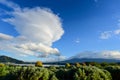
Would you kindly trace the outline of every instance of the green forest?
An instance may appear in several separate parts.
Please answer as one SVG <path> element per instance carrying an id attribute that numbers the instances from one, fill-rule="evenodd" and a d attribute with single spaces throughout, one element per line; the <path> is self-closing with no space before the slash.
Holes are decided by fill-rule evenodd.
<path id="1" fill-rule="evenodd" d="M 89 62 L 83 63 L 76 63 L 74 64 L 66 63 L 65 66 L 61 66 L 55 67 L 56 66 L 43 67 L 43 64 L 40 62 L 36 62 L 35 66 L 20 66 L 10 65 L 6 65 L 2 63 L 0 63 L 0 80 L 120 80 L 120 66 L 119 64 L 111 63 L 107 64 L 109 63 L 101 63 L 91 62 L 87 63 Z"/>

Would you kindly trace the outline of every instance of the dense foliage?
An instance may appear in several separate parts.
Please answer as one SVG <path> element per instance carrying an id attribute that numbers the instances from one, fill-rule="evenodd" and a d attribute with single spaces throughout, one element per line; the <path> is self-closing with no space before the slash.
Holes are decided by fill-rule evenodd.
<path id="1" fill-rule="evenodd" d="M 54 72 L 51 71 L 46 68 L 34 67 L 1 67 L 0 70 L 0 80 L 57 80 L 56 75 L 55 77 Z"/>
<path id="2" fill-rule="evenodd" d="M 113 80 L 120 80 L 120 66 L 108 66 L 104 68 L 109 71 L 111 73 Z"/>
<path id="3" fill-rule="evenodd" d="M 46 68 L 42 67 L 35 67 L 33 66 L 29 67 L 31 66 L 27 67 L 15 66 L 8 66 L 0 67 L 0 80 L 112 80 L 111 76 L 109 72 L 103 69 L 100 69 L 94 66 L 84 66 L 80 65 L 82 66 L 77 67 L 79 66 L 75 67 L 77 66 L 66 67 L 68 68 L 64 67 L 59 67 L 51 66 Z"/>
<path id="4" fill-rule="evenodd" d="M 109 72 L 103 69 L 100 69 L 94 66 L 80 66 L 79 68 L 77 67 L 78 68 L 74 67 L 68 69 L 64 68 L 59 69 L 56 74 L 57 78 L 60 80 L 112 80 L 111 76 Z"/>

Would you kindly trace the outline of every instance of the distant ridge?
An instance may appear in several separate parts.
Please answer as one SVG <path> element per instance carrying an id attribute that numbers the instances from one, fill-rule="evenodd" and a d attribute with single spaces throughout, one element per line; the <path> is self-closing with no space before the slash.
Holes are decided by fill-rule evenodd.
<path id="1" fill-rule="evenodd" d="M 96 62 L 100 63 L 104 62 L 111 63 L 120 63 L 120 60 L 116 59 L 111 59 L 97 58 L 71 58 L 63 61 L 51 62 L 46 62 L 43 64 L 55 64 L 59 63 L 63 64 L 68 63 L 72 63 L 81 62 L 79 63 L 86 62 Z M 0 55 L 0 62 L 4 63 L 8 63 L 8 62 L 12 63 L 21 64 L 26 64 L 35 63 L 33 62 L 26 62 L 19 60 L 6 56 L 2 55 L 1 57 Z"/>
<path id="2" fill-rule="evenodd" d="M 19 60 L 6 56 L 2 55 L 1 57 L 0 55 L 0 62 L 5 63 L 9 62 L 12 63 L 16 63 L 21 64 L 25 62 L 23 61 Z"/>
<path id="3" fill-rule="evenodd" d="M 96 62 L 100 63 L 104 62 L 111 63 L 116 63 L 120 62 L 120 60 L 114 59 L 110 59 L 98 58 L 73 58 L 66 60 L 60 62 L 62 63 L 69 63 L 82 62 Z"/>

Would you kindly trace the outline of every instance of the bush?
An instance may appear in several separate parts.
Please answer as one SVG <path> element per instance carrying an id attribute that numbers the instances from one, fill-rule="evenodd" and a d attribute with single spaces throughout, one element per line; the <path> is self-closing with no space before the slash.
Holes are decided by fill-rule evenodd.
<path id="1" fill-rule="evenodd" d="M 82 63 L 83 66 L 86 66 L 86 63 Z"/>
<path id="2" fill-rule="evenodd" d="M 49 70 L 55 72 L 57 70 L 55 66 L 52 66 L 48 67 Z"/>
<path id="3" fill-rule="evenodd" d="M 120 80 L 120 66 L 108 66 L 104 68 L 109 71 L 111 73 L 112 77 L 113 80 Z"/>
<path id="4" fill-rule="evenodd" d="M 35 64 L 36 67 L 42 67 L 43 65 L 41 61 L 37 61 Z"/>
<path id="5" fill-rule="evenodd" d="M 57 80 L 56 76 L 55 76 L 54 72 L 50 71 L 46 68 L 32 67 L 26 67 L 28 68 L 23 67 L 23 69 L 22 67 L 20 71 L 18 71 L 19 75 L 18 75 L 16 80 L 52 80 L 54 78 L 56 80 Z"/>
<path id="6" fill-rule="evenodd" d="M 90 62 L 90 65 L 95 66 L 101 68 L 101 67 L 100 63 L 94 62 Z"/>
<path id="7" fill-rule="evenodd" d="M 0 67 L 4 67 L 5 65 L 6 64 L 0 63 Z"/>
<path id="8" fill-rule="evenodd" d="M 52 80 L 58 80 L 56 76 L 55 75 L 51 75 L 53 76 L 49 79 Z"/>
<path id="9" fill-rule="evenodd" d="M 70 68 L 71 67 L 70 63 L 66 63 L 65 66 L 66 68 Z"/>
<path id="10" fill-rule="evenodd" d="M 80 63 L 75 63 L 75 65 L 78 69 L 80 67 Z"/>
<path id="11" fill-rule="evenodd" d="M 69 68 L 65 69 L 67 68 L 58 69 L 56 73 L 56 77 L 60 80 L 112 80 L 110 73 L 106 70 L 97 68 L 98 67 L 92 66 L 81 66 L 78 68 L 74 68 L 70 67 L 72 68 Z"/>
<path id="12" fill-rule="evenodd" d="M 6 67 L 0 67 L 0 78 L 6 76 L 8 72 L 6 69 Z"/>
<path id="13" fill-rule="evenodd" d="M 92 66 L 83 66 L 79 68 L 78 68 L 75 73 L 74 76 L 74 80 L 112 80 L 110 73 L 108 71 L 100 69 L 96 67 Z M 107 74 L 106 75 L 106 73 L 107 73 Z"/>
<path id="14" fill-rule="evenodd" d="M 100 64 L 102 65 L 100 66 L 104 67 L 110 65 L 108 63 L 104 62 Z"/>
<path id="15" fill-rule="evenodd" d="M 106 70 L 102 69 L 100 69 L 94 66 L 84 66 L 80 65 L 82 66 L 75 68 L 77 67 L 64 68 L 66 67 L 59 67 L 55 68 L 54 66 L 48 67 L 50 68 L 36 67 L 22 67 L 18 66 L 14 67 L 16 66 L 12 67 L 7 66 L 3 67 L 0 67 L 0 80 L 111 80 L 111 76 L 110 74 L 107 70 L 112 70 L 111 68 L 105 68 L 108 69 Z M 119 72 L 117 75 L 117 73 L 113 76 L 116 76 L 115 79 L 113 80 L 119 80 L 120 80 L 119 78 L 117 79 L 116 78 L 119 75 L 120 71 L 117 72 Z M 117 68 L 114 69 L 116 70 L 112 69 L 114 70 L 112 71 L 119 70 L 120 68 L 115 69 Z"/>

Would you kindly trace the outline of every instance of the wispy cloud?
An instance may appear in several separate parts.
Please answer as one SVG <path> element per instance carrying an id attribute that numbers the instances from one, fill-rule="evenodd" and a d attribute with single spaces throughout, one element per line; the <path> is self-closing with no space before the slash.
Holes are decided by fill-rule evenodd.
<path id="1" fill-rule="evenodd" d="M 20 9 L 19 5 L 16 4 L 10 1 L 6 0 L 0 0 L 0 3 L 5 5 L 10 8 L 14 10 L 20 10 Z"/>
<path id="2" fill-rule="evenodd" d="M 80 39 L 78 37 L 75 41 L 75 43 L 79 44 L 80 43 Z"/>
<path id="3" fill-rule="evenodd" d="M 101 33 L 100 38 L 101 39 L 110 39 L 108 38 L 112 37 L 112 31 L 105 31 Z"/>
<path id="4" fill-rule="evenodd" d="M 20 8 L 19 5 L 16 4 L 12 2 L 5 0 L 1 0 L 0 3 L 1 3 L 13 9 L 13 11 L 7 13 L 10 13 L 6 15 L 9 15 L 13 17 L 9 18 L 6 18 L 2 19 L 3 21 L 8 23 L 14 26 L 15 26 L 16 31 L 20 34 L 19 36 L 15 37 L 1 33 L 0 35 L 0 39 L 4 40 L 7 39 L 12 39 L 12 41 L 6 42 L 9 44 L 3 44 L 1 40 L 0 43 L 0 48 L 1 46 L 3 50 L 11 52 L 16 53 L 16 52 L 24 55 L 30 55 L 42 57 L 43 56 L 45 57 L 51 55 L 58 55 L 60 53 L 58 49 L 56 48 L 52 48 L 52 44 L 61 38 L 61 37 L 64 33 L 64 31 L 62 27 L 62 23 L 60 17 L 52 12 L 50 9 L 46 8 L 34 7 L 36 8 Z"/>
<path id="5" fill-rule="evenodd" d="M 108 39 L 113 37 L 118 36 L 120 35 L 120 29 L 116 29 L 116 30 L 109 31 L 105 31 L 100 34 L 100 39 Z"/>
<path id="6" fill-rule="evenodd" d="M 13 39 L 13 37 L 9 35 L 1 33 L 0 34 L 0 41 L 3 40 L 9 40 Z"/>
<path id="7" fill-rule="evenodd" d="M 115 35 L 119 35 L 120 33 L 120 29 L 118 29 L 114 31 L 114 33 Z"/>

